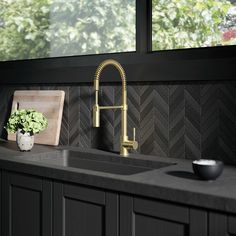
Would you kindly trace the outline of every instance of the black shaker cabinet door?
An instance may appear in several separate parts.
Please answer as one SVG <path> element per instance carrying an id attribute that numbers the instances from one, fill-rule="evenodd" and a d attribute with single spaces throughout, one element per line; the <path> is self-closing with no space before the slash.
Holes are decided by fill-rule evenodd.
<path id="1" fill-rule="evenodd" d="M 100 190 L 83 186 L 70 184 L 54 183 L 54 236 L 118 236 L 118 195 Z"/>
<path id="2" fill-rule="evenodd" d="M 207 213 L 193 209 L 190 209 L 187 207 L 166 202 L 149 200 L 141 198 L 134 198 L 127 196 L 120 196 L 120 225 L 121 227 L 120 236 L 158 236 L 195 236 L 199 235 L 203 236 L 207 236 Z"/>
<path id="3" fill-rule="evenodd" d="M 39 178 L 26 175 L 8 172 L 3 172 L 2 177 L 3 181 L 2 190 L 3 205 L 2 226 L 2 236 L 52 236 L 52 224 L 51 203 L 52 205 L 51 197 L 52 189 L 51 182 Z"/>

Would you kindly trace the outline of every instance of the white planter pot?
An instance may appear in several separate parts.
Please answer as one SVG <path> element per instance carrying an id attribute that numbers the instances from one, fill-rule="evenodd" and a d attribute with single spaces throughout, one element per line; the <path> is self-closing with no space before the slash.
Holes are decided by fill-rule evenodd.
<path id="1" fill-rule="evenodd" d="M 21 151 L 30 151 L 32 148 L 34 144 L 34 135 L 29 135 L 31 134 L 27 133 L 22 134 L 19 129 L 16 134 L 16 142 L 18 146 Z"/>

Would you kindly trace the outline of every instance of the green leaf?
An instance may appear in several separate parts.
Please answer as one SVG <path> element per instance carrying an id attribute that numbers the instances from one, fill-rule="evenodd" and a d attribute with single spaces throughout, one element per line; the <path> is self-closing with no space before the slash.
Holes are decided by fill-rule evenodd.
<path id="1" fill-rule="evenodd" d="M 22 129 L 24 132 L 28 132 L 32 134 L 35 134 L 40 132 L 47 128 L 48 123 L 46 118 L 43 114 L 32 109 L 23 109 L 15 111 L 11 114 L 8 120 L 7 124 L 5 128 L 6 129 L 8 133 L 15 133 L 18 129 Z"/>

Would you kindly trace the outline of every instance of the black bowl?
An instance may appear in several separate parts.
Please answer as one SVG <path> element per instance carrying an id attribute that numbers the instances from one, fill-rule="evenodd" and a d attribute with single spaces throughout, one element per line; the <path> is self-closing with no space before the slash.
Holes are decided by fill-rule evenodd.
<path id="1" fill-rule="evenodd" d="M 223 162 L 221 161 L 212 160 L 200 159 L 201 160 L 197 160 L 193 161 L 192 165 L 194 173 L 200 178 L 204 180 L 214 180 L 218 177 L 219 177 L 223 170 Z"/>

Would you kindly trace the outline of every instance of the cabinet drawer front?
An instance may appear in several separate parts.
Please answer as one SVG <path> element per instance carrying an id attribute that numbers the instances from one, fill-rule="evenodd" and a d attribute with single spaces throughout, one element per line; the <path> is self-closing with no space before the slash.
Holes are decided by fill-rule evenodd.
<path id="1" fill-rule="evenodd" d="M 64 195 L 68 197 L 76 199 L 90 202 L 102 205 L 105 205 L 105 192 L 97 190 L 97 189 L 83 187 L 83 186 L 74 185 L 70 185 L 66 184 L 65 186 L 64 184 Z"/>
<path id="2" fill-rule="evenodd" d="M 134 198 L 134 211 L 138 213 L 144 214 L 156 217 L 163 219 L 171 220 L 182 223 L 189 223 L 189 209 L 186 207 L 181 206 L 170 203 L 159 202 L 155 201 L 138 198 Z"/>
<path id="3" fill-rule="evenodd" d="M 186 229 L 186 225 L 184 224 L 161 219 L 152 217 L 149 216 L 136 214 L 135 217 L 135 236 L 145 236 L 143 235 L 151 236 L 155 236 L 159 235 L 166 236 L 181 236 L 185 235 Z"/>
<path id="4" fill-rule="evenodd" d="M 21 174 L 11 173 L 10 177 L 10 181 L 12 185 L 20 187 L 27 188 L 37 191 L 42 191 L 43 188 L 42 181 L 40 178 L 29 176 Z"/>

